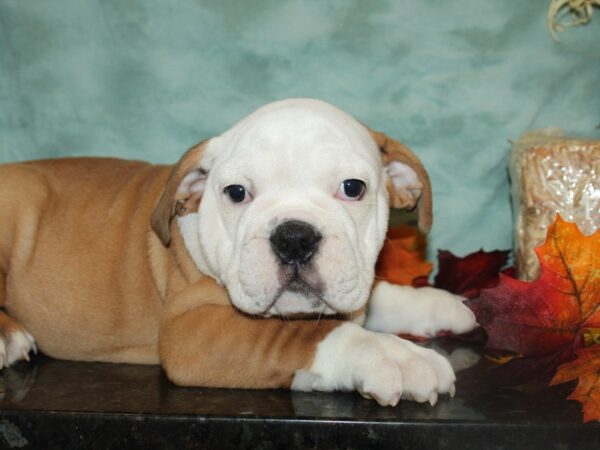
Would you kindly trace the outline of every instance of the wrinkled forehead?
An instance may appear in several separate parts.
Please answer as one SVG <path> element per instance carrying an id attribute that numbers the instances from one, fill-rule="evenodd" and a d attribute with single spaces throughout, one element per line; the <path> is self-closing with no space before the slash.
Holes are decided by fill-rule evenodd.
<path id="1" fill-rule="evenodd" d="M 209 147 L 209 158 L 215 162 L 237 160 L 239 164 L 250 163 L 260 160 L 265 163 L 271 162 L 279 165 L 292 164 L 315 164 L 315 160 L 335 160 L 339 164 L 360 164 L 375 167 L 379 164 L 379 151 L 366 128 L 351 116 L 326 103 L 314 100 L 300 99 L 272 103 L 252 113 L 215 140 Z"/>

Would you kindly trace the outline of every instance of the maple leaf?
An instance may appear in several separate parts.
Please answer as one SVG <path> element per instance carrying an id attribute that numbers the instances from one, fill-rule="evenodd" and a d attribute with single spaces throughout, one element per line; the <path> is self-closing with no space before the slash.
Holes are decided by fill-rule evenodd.
<path id="1" fill-rule="evenodd" d="M 583 421 L 587 422 L 591 420 L 600 420 L 600 345 L 593 345 L 590 347 L 577 350 L 577 359 L 573 361 L 561 365 L 550 384 L 554 385 L 563 383 L 577 379 L 579 379 L 576 389 L 566 398 L 580 402 L 583 406 Z"/>
<path id="2" fill-rule="evenodd" d="M 482 289 L 490 288 L 494 287 L 498 284 L 500 271 L 507 263 L 510 251 L 497 250 L 490 252 L 486 252 L 482 250 L 472 253 L 464 257 L 458 257 L 449 251 L 443 250 L 438 251 L 439 270 L 434 280 L 434 287 L 444 289 L 467 298 L 474 298 L 478 296 Z"/>
<path id="3" fill-rule="evenodd" d="M 589 237 L 584 236 L 575 225 L 564 221 L 558 216 L 556 221 L 549 227 L 545 243 L 536 250 L 542 269 L 540 277 L 532 282 L 520 281 L 501 274 L 498 287 L 483 290 L 479 298 L 470 301 L 466 304 L 474 311 L 480 324 L 484 327 L 488 335 L 487 348 L 510 351 L 522 356 L 538 356 L 549 355 L 565 344 L 572 344 L 576 349 L 584 327 L 600 325 L 600 270 L 597 257 L 600 253 L 600 231 Z"/>
<path id="4" fill-rule="evenodd" d="M 382 279 L 391 283 L 403 285 L 410 285 L 415 278 L 426 277 L 432 272 L 433 265 L 425 259 L 426 239 L 416 228 L 403 225 L 400 226 L 389 229 L 377 262 L 376 269 L 376 275 L 378 279 Z"/>
<path id="5" fill-rule="evenodd" d="M 600 419 L 598 403 L 600 399 L 600 360 L 596 344 L 586 350 L 579 348 L 586 343 L 593 343 L 594 328 L 600 326 L 600 231 L 586 238 L 574 224 L 566 222 L 558 215 L 556 221 L 549 227 L 545 243 L 536 249 L 541 268 L 541 276 L 533 282 L 525 282 L 501 275 L 497 287 L 483 290 L 478 298 L 467 302 L 488 335 L 486 348 L 511 352 L 518 357 L 509 360 L 503 367 L 522 375 L 527 373 L 552 375 L 558 365 L 578 356 L 577 360 L 563 365 L 551 383 L 556 384 L 579 377 L 579 385 L 569 398 L 579 400 L 584 406 L 584 420 Z"/>

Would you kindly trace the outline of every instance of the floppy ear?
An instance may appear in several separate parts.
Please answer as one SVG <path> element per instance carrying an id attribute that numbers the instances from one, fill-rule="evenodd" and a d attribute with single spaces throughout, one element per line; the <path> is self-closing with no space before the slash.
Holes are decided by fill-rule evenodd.
<path id="1" fill-rule="evenodd" d="M 170 225 L 173 217 L 186 215 L 197 211 L 199 206 L 200 200 L 206 184 L 207 172 L 199 166 L 202 155 L 209 141 L 205 140 L 188 150 L 174 167 L 168 179 L 165 187 L 156 205 L 151 217 L 151 227 L 165 246 L 169 246 L 171 239 Z"/>
<path id="2" fill-rule="evenodd" d="M 429 177 L 423 165 L 416 155 L 401 143 L 392 139 L 380 132 L 369 130 L 380 150 L 384 168 L 388 176 L 387 187 L 392 208 L 412 209 L 416 207 L 418 212 L 418 223 L 420 230 L 426 233 L 431 229 L 432 221 L 432 195 Z"/>

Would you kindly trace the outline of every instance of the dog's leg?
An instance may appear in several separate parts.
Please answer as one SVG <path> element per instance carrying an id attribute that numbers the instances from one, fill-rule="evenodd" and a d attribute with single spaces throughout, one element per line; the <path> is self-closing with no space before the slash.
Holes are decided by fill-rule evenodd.
<path id="1" fill-rule="evenodd" d="M 241 388 L 274 388 L 289 387 L 295 371 L 310 364 L 317 346 L 331 330 L 339 325 L 339 321 L 323 319 L 319 321 L 299 320 L 289 321 L 273 318 L 253 318 L 240 313 L 230 306 L 212 305 L 203 305 L 176 316 L 163 319 L 160 330 L 159 347 L 161 363 L 169 378 L 178 385 Z"/>
<path id="2" fill-rule="evenodd" d="M 364 326 L 369 330 L 397 334 L 411 334 L 417 336 L 432 337 L 441 331 L 450 331 L 457 334 L 468 332 L 476 327 L 477 323 L 473 312 L 463 304 L 464 298 L 440 289 L 428 287 L 418 288 L 396 285 L 381 281 L 374 287 L 369 304 L 369 308 Z"/>
<path id="3" fill-rule="evenodd" d="M 354 323 L 330 319 L 312 320 L 284 320 L 273 318 L 254 318 L 240 313 L 229 305 L 193 305 L 192 298 L 178 302 L 179 307 L 168 306 L 161 324 L 159 343 L 161 363 L 170 380 L 179 385 L 238 388 L 278 388 L 285 387 L 303 391 L 359 390 L 365 396 L 375 398 L 381 405 L 394 405 L 402 398 L 435 403 L 440 392 L 453 394 L 455 375 L 447 360 L 432 350 L 426 349 L 392 335 L 369 331 Z M 191 307 L 180 307 L 186 303 Z"/>
<path id="4" fill-rule="evenodd" d="M 7 315 L 4 311 L 0 311 L 0 369 L 7 367 L 20 360 L 25 360 L 29 361 L 29 351 L 37 352 L 34 339 L 19 322 Z"/>
<path id="5" fill-rule="evenodd" d="M 290 388 L 301 391 L 359 390 L 365 397 L 372 397 L 382 405 L 396 405 L 401 398 L 435 404 L 439 393 L 454 393 L 454 373 L 448 361 L 437 353 L 392 335 L 368 331 L 354 323 L 331 320 L 304 320 L 256 319 L 245 316 L 228 306 L 205 305 L 166 320 L 161 327 L 160 346 L 161 362 L 169 378 L 178 385 L 241 388 Z"/>

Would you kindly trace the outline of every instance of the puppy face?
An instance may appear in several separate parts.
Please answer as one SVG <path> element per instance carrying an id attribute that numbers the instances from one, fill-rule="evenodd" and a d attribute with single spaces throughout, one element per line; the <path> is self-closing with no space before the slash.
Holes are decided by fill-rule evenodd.
<path id="1" fill-rule="evenodd" d="M 226 287 L 233 304 L 243 312 L 263 316 L 349 313 L 363 307 L 368 298 L 374 275 L 374 266 L 387 229 L 389 196 L 396 197 L 396 191 L 404 193 L 407 202 L 420 195 L 423 185 L 415 171 L 407 164 L 395 161 L 384 164 L 380 146 L 370 131 L 350 116 L 323 102 L 305 99 L 296 99 L 269 104 L 244 119 L 224 134 L 204 143 L 192 166 L 178 183 L 176 195 L 187 202 L 202 195 L 198 210 L 177 219 L 186 247 L 200 270 L 214 277 Z"/>

